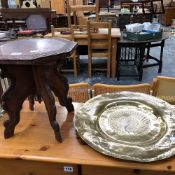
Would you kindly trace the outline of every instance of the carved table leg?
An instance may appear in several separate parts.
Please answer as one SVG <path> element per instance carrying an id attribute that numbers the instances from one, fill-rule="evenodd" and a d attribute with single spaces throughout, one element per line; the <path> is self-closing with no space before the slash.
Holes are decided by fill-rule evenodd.
<path id="1" fill-rule="evenodd" d="M 69 113 L 70 112 L 74 111 L 74 108 L 72 104 L 72 99 L 71 97 L 67 97 L 69 88 L 68 82 L 66 78 L 57 71 L 57 67 L 55 66 L 51 67 L 50 66 L 49 72 L 49 76 L 52 77 L 48 79 L 50 86 L 55 95 L 56 96 L 57 96 L 61 105 L 66 107 Z"/>
<path id="2" fill-rule="evenodd" d="M 22 105 L 24 101 L 27 97 L 28 95 L 33 93 L 34 91 L 34 83 L 32 75 L 31 67 L 27 66 L 7 66 L 3 71 L 2 77 L 6 77 L 10 78 L 11 81 L 10 86 L 4 94 L 3 93 L 2 99 L 2 103 L 3 107 L 6 111 L 9 116 L 9 119 L 4 122 L 5 129 L 4 133 L 4 137 L 7 138 L 8 138 L 14 135 L 14 130 L 16 125 L 19 123 L 20 119 L 20 111 L 22 107 Z"/>
<path id="3" fill-rule="evenodd" d="M 51 81 L 48 81 L 54 77 L 50 77 L 50 66 L 35 66 L 34 65 L 33 70 L 37 92 L 41 96 L 44 101 L 46 108 L 46 109 L 48 113 L 50 123 L 54 131 L 55 137 L 57 141 L 62 142 L 62 136 L 61 138 L 60 128 L 56 120 L 56 109 L 54 96 L 53 96 L 49 82 Z M 60 88 L 59 85 L 58 88 Z"/>
<path id="4" fill-rule="evenodd" d="M 32 111 L 34 110 L 34 103 L 35 105 L 34 95 L 29 95 L 31 96 L 28 96 L 29 105 L 29 109 Z"/>

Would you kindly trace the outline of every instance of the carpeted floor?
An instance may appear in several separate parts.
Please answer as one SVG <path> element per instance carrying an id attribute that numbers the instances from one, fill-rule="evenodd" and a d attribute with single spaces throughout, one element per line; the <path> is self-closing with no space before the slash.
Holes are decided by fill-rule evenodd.
<path id="1" fill-rule="evenodd" d="M 158 74 L 158 68 L 157 66 L 155 67 L 144 68 L 143 73 L 143 78 L 141 82 L 136 78 L 130 77 L 124 77 L 119 81 L 118 82 L 117 78 L 113 78 L 107 79 L 105 71 L 104 73 L 100 72 L 94 72 L 92 76 L 92 78 L 88 78 L 87 69 L 87 56 L 81 56 L 80 59 L 80 71 L 77 78 L 74 78 L 73 74 L 69 73 L 64 75 L 68 78 L 69 83 L 86 82 L 87 82 L 92 85 L 95 83 L 117 84 L 136 84 L 146 82 L 150 83 L 151 81 L 152 83 L 153 78 L 159 75 L 170 76 L 171 76 L 175 77 L 175 36 L 168 34 L 169 38 L 166 40 L 164 49 L 163 58 L 163 64 L 162 73 L 160 74 Z M 158 57 L 160 52 L 160 48 L 158 47 L 156 48 L 152 48 L 151 51 L 151 55 L 156 56 Z"/>

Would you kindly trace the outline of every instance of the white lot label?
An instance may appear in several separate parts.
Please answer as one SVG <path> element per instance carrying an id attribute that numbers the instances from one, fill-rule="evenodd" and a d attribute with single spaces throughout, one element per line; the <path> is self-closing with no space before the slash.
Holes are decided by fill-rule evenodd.
<path id="1" fill-rule="evenodd" d="M 64 166 L 64 172 L 68 172 L 72 173 L 73 171 L 73 167 L 69 166 Z"/>

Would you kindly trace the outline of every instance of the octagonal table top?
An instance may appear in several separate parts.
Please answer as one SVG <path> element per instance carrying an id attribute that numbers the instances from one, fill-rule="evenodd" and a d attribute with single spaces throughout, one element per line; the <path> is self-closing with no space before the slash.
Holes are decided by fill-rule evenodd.
<path id="1" fill-rule="evenodd" d="M 76 47 L 78 45 L 75 42 L 59 38 L 47 38 L 49 39 L 43 38 L 33 38 L 31 39 L 20 39 L 12 41 L 6 42 L 5 44 L 1 45 L 0 46 L 0 64 L 23 64 L 27 65 L 34 64 L 41 64 L 54 62 L 58 60 L 59 59 L 69 56 Z"/>

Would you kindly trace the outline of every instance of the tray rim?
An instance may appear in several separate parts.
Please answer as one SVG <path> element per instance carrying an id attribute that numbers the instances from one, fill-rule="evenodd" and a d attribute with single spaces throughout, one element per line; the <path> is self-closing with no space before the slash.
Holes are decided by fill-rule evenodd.
<path id="1" fill-rule="evenodd" d="M 161 154 L 158 156 L 150 158 L 143 158 L 133 157 L 126 155 L 116 155 L 108 150 L 102 149 L 104 150 L 99 149 L 99 147 L 94 146 L 91 141 L 84 137 L 84 133 L 82 133 L 79 131 L 79 127 L 77 125 L 77 116 L 79 115 L 81 115 L 81 110 L 85 110 L 84 109 L 85 106 L 95 102 L 96 100 L 103 99 L 107 97 L 112 97 L 116 95 L 132 95 L 151 98 L 153 100 L 155 100 L 165 107 L 165 109 L 172 113 L 174 120 L 175 118 L 175 107 L 172 105 L 163 100 L 156 97 L 150 95 L 137 92 L 125 91 L 123 91 L 121 92 L 107 93 L 99 95 L 96 96 L 89 100 L 76 112 L 74 120 L 75 130 L 76 128 L 77 132 L 84 141 L 91 147 L 97 151 L 108 156 L 110 156 L 114 158 L 117 158 L 125 160 L 140 162 L 151 162 L 168 158 L 174 155 L 175 153 L 175 140 L 174 143 L 174 147 L 170 146 L 169 150 L 163 155 L 164 154 Z M 175 128 L 174 126 L 174 130 L 175 132 Z M 79 113 L 80 111 L 80 114 Z"/>

